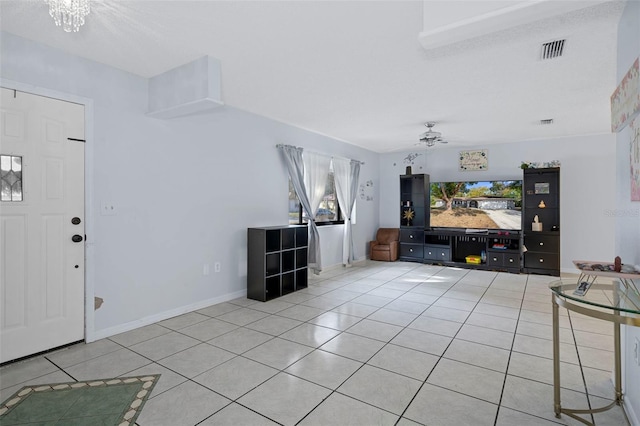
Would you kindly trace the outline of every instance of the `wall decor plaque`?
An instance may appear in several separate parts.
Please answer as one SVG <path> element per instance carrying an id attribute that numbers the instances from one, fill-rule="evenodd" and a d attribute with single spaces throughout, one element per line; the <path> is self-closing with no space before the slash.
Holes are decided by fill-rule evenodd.
<path id="1" fill-rule="evenodd" d="M 488 169 L 488 150 L 480 150 L 460 151 L 459 160 L 459 171 L 483 171 Z"/>

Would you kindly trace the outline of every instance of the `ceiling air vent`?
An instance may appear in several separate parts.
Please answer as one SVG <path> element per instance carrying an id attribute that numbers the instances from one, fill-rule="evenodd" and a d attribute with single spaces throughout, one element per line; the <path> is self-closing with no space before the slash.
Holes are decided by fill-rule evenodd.
<path id="1" fill-rule="evenodd" d="M 542 44 L 541 59 L 544 60 L 556 58 L 562 56 L 565 40 L 557 40 Z"/>
<path id="2" fill-rule="evenodd" d="M 541 119 L 540 121 L 540 125 L 548 125 L 553 124 L 553 119 Z"/>

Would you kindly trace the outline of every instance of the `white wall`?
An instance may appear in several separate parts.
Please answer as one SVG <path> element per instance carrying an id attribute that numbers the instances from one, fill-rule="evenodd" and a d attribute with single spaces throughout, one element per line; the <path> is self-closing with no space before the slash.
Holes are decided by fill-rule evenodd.
<path id="1" fill-rule="evenodd" d="M 616 180 L 615 159 L 615 136 L 603 135 L 532 141 L 477 147 L 468 149 L 488 149 L 489 166 L 487 171 L 465 172 L 458 171 L 458 157 L 460 149 L 437 146 L 429 149 L 381 155 L 380 166 L 381 194 L 380 218 L 381 226 L 399 226 L 399 184 L 398 175 L 404 174 L 407 163 L 404 159 L 411 153 L 419 154 L 412 167 L 413 173 L 428 173 L 432 181 L 463 181 L 505 179 L 522 179 L 521 161 L 545 162 L 556 160 L 561 161 L 561 270 L 568 272 L 576 272 L 571 260 L 578 259 L 590 259 L 611 260 L 615 257 L 614 242 L 615 218 L 611 213 L 615 207 Z"/>
<path id="2" fill-rule="evenodd" d="M 85 97 L 93 101 L 92 134 L 87 134 L 89 200 L 86 221 L 88 228 L 88 292 L 104 299 L 104 303 L 87 322 L 89 340 L 103 337 L 212 303 L 243 295 L 246 290 L 246 228 L 251 227 L 286 224 L 288 219 L 288 189 L 287 174 L 275 144 L 292 144 L 325 153 L 364 161 L 360 181 L 375 180 L 378 174 L 377 154 L 335 140 L 229 107 L 208 114 L 164 121 L 145 117 L 147 98 L 147 79 L 61 52 L 7 33 L 1 33 L 2 84 L 15 83 L 34 86 L 34 91 L 55 91 L 64 95 Z M 358 201 L 357 224 L 353 226 L 356 256 L 364 259 L 366 244 L 373 235 L 378 223 L 378 200 Z M 341 264 L 342 225 L 321 228 L 322 256 L 324 268 Z M 117 212 L 114 216 L 100 216 L 100 203 L 114 204 Z M 211 264 L 211 275 L 203 276 L 203 265 Z M 213 272 L 213 262 L 221 262 L 221 273 Z"/>
<path id="3" fill-rule="evenodd" d="M 616 214 L 617 218 L 616 235 L 616 252 L 620 254 L 624 263 L 640 265 L 640 202 L 630 202 L 630 145 L 631 133 L 628 126 L 624 130 L 617 134 L 617 169 Z M 640 54 L 640 1 L 628 1 L 618 26 L 618 37 L 617 82 L 621 81 L 633 62 Z M 640 327 L 624 327 L 623 341 L 624 345 L 623 362 L 625 374 L 625 404 L 633 425 L 640 425 L 640 367 L 634 363 L 634 344 L 636 340 L 640 341 Z M 636 280 L 636 286 L 640 289 L 640 280 Z"/>

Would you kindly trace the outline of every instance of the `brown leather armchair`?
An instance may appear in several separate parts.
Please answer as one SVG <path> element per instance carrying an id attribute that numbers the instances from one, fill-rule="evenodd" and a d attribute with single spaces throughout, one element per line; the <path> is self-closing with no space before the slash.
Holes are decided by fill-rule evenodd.
<path id="1" fill-rule="evenodd" d="M 389 261 L 396 261 L 399 256 L 399 228 L 379 228 L 376 235 L 376 240 L 370 242 L 370 260 Z"/>

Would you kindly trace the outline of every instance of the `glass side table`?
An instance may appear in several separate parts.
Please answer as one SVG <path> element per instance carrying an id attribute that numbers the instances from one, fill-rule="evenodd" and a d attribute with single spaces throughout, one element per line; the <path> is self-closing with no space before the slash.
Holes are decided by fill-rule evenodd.
<path id="1" fill-rule="evenodd" d="M 557 418 L 565 414 L 585 424 L 593 424 L 577 415 L 602 412 L 610 409 L 614 406 L 622 404 L 623 396 L 621 382 L 620 324 L 635 326 L 640 326 L 640 294 L 635 282 L 640 283 L 640 274 L 630 273 L 618 273 L 611 271 L 596 271 L 580 269 L 580 277 L 576 279 L 563 279 L 554 281 L 549 284 L 552 294 L 554 389 L 554 411 Z M 571 409 L 562 407 L 560 399 L 560 350 L 559 327 L 559 307 L 590 317 L 612 322 L 614 329 L 614 372 L 615 400 L 607 406 L 593 409 Z M 579 285 L 585 282 L 590 283 L 587 292 L 581 296 L 574 294 Z M 599 277 L 605 277 L 614 282 L 600 283 L 595 281 Z M 577 266 L 579 261 L 573 261 Z M 585 261 L 579 264 L 584 265 Z"/>

